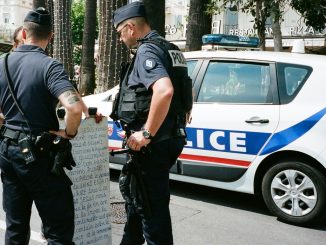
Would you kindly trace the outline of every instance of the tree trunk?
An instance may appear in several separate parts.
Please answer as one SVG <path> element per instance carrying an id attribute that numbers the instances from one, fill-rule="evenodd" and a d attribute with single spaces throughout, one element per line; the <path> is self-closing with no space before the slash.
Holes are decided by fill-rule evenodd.
<path id="1" fill-rule="evenodd" d="M 112 22 L 112 15 L 113 11 L 122 6 L 127 4 L 127 0 L 103 0 L 99 2 L 100 4 L 100 24 L 99 28 L 100 30 L 98 62 L 98 78 L 95 92 L 97 93 L 105 91 L 113 87 L 119 83 L 120 66 L 121 62 L 128 60 L 128 53 L 126 48 L 123 43 L 119 42 L 117 34 Z"/>
<path id="2" fill-rule="evenodd" d="M 33 0 L 33 9 L 35 9 L 39 7 L 43 7 L 46 8 L 46 0 Z"/>
<path id="3" fill-rule="evenodd" d="M 46 7 L 49 12 L 51 15 L 52 31 L 54 34 L 54 14 L 53 10 L 54 10 L 53 0 L 46 0 Z M 46 52 L 49 56 L 53 57 L 53 49 L 54 39 L 52 38 L 49 44 L 46 49 Z"/>
<path id="4" fill-rule="evenodd" d="M 99 2 L 99 8 L 100 18 L 99 27 L 100 31 L 99 36 L 99 42 L 98 65 L 97 67 L 98 71 L 98 77 L 97 81 L 96 90 L 97 93 L 102 92 L 104 92 L 107 88 L 108 69 L 109 51 L 108 46 L 109 48 L 108 27 L 108 23 L 109 19 L 108 14 L 111 0 L 104 0 Z"/>
<path id="5" fill-rule="evenodd" d="M 281 29 L 279 21 L 274 21 L 272 25 L 273 34 L 274 46 L 274 51 L 281 52 L 283 50 L 282 43 L 282 36 Z"/>
<path id="6" fill-rule="evenodd" d="M 283 50 L 282 45 L 282 36 L 280 23 L 282 19 L 282 14 L 280 9 L 280 5 L 278 2 L 274 2 L 273 10 L 271 15 L 273 19 L 272 29 L 273 31 L 274 49 L 274 51 L 275 51 L 279 52 Z"/>
<path id="7" fill-rule="evenodd" d="M 145 0 L 143 1 L 145 5 L 148 18 L 151 28 L 158 31 L 159 34 L 163 37 L 165 37 L 165 0 L 155 0 L 157 1 L 149 0 Z"/>
<path id="8" fill-rule="evenodd" d="M 211 15 L 205 13 L 207 4 L 211 1 L 209 0 L 190 0 L 189 19 L 186 37 L 186 51 L 200 50 L 202 45 L 202 36 L 206 34 L 210 34 L 211 33 L 211 29 L 212 19 Z"/>
<path id="9" fill-rule="evenodd" d="M 53 5 L 54 21 L 54 34 L 53 57 L 60 61 L 63 65 L 68 75 L 70 80 L 72 80 L 74 73 L 72 57 L 72 46 L 71 23 L 70 17 L 71 11 L 71 0 L 56 0 Z"/>
<path id="10" fill-rule="evenodd" d="M 260 47 L 263 51 L 264 50 L 266 49 L 265 44 L 265 27 L 266 19 L 267 17 L 265 16 L 262 7 L 263 9 L 263 0 L 257 0 L 256 3 L 256 10 L 255 23 L 259 39 L 260 39 Z"/>
<path id="11" fill-rule="evenodd" d="M 95 25 L 96 27 L 96 19 L 97 1 L 91 0 L 86 0 L 85 12 L 84 27 L 83 37 L 82 44 L 82 59 L 81 63 L 80 84 L 79 90 L 80 94 L 84 95 L 93 94 L 95 87 L 95 73 L 94 54 L 94 50 L 96 30 Z"/>

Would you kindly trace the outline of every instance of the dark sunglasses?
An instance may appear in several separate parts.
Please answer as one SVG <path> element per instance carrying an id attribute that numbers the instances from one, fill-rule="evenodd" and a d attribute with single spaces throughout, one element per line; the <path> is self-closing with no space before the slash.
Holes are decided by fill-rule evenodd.
<path id="1" fill-rule="evenodd" d="M 117 34 L 120 38 L 122 30 L 128 25 L 128 23 L 126 24 L 118 31 L 117 30 Z"/>

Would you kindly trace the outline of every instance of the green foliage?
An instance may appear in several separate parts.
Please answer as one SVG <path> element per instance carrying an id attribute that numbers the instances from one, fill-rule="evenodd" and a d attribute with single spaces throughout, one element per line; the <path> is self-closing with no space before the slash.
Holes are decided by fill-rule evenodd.
<path id="1" fill-rule="evenodd" d="M 72 24 L 72 39 L 73 45 L 81 45 L 82 43 L 84 24 L 85 9 L 85 5 L 84 1 L 80 0 L 74 0 L 72 6 L 71 22 Z"/>
<path id="2" fill-rule="evenodd" d="M 82 54 L 81 45 L 75 45 L 73 48 L 73 60 L 74 64 L 76 64 L 80 65 L 81 63 L 81 58 Z"/>
<path id="3" fill-rule="evenodd" d="M 74 64 L 76 64 L 80 65 L 81 63 L 81 48 L 83 35 L 84 23 L 85 9 L 85 5 L 84 1 L 80 0 L 74 0 L 72 4 L 71 22 L 72 30 L 72 34 L 73 54 L 73 60 Z"/>
<path id="4" fill-rule="evenodd" d="M 80 65 L 81 63 L 81 48 L 83 36 L 84 28 L 85 6 L 85 1 L 83 0 L 73 0 L 72 7 L 71 19 L 72 33 L 73 54 L 73 60 L 74 64 L 76 64 Z M 96 26 L 96 39 L 98 36 L 98 21 L 97 19 Z"/>
<path id="5" fill-rule="evenodd" d="M 228 2 L 227 0 L 210 0 L 206 7 L 207 7 L 206 13 L 212 15 L 216 14 L 220 14 L 223 10 L 224 11 L 226 6 Z"/>
<path id="6" fill-rule="evenodd" d="M 326 0 L 292 0 L 291 2 L 291 6 L 299 12 L 303 17 L 307 26 L 310 26 L 319 31 L 323 30 L 325 29 L 326 17 Z"/>

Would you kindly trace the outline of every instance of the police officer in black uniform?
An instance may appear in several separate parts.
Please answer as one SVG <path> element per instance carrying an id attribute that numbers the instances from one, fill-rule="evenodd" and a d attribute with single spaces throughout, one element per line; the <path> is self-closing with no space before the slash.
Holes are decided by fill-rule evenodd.
<path id="1" fill-rule="evenodd" d="M 45 50 L 52 36 L 51 29 L 51 17 L 43 7 L 29 12 L 25 18 L 22 33 L 22 37 L 24 44 L 15 49 L 7 58 L 8 76 L 12 86 L 13 94 L 10 90 L 5 73 L 5 58 L 0 58 L 0 108 L 5 117 L 4 125 L 1 129 L 0 152 L 0 159 L 1 177 L 3 185 L 3 207 L 6 214 L 6 224 L 5 245 L 29 244 L 31 207 L 34 201 L 44 227 L 44 234 L 47 239 L 48 244 L 60 244 L 64 245 L 75 244 L 72 242 L 74 231 L 74 211 L 73 198 L 71 190 L 71 182 L 64 172 L 58 175 L 51 171 L 55 162 L 55 154 L 42 147 L 35 149 L 37 140 L 46 131 L 66 139 L 71 139 L 76 135 L 81 119 L 83 104 L 67 76 L 62 65 L 57 61 L 47 56 Z M 59 125 L 56 113 L 56 106 L 59 100 L 66 109 L 66 130 L 59 130 Z M 15 97 L 17 102 L 13 102 Z"/>
<path id="2" fill-rule="evenodd" d="M 135 245 L 144 243 L 144 236 L 148 245 L 166 245 L 173 244 L 172 228 L 169 207 L 170 194 L 169 185 L 169 169 L 175 163 L 185 144 L 185 111 L 181 110 L 181 114 L 173 113 L 178 106 L 172 101 L 175 97 L 177 88 L 173 84 L 172 73 L 172 61 L 168 51 L 161 47 L 160 42 L 164 45 L 169 43 L 154 30 L 151 30 L 147 20 L 144 4 L 140 2 L 134 2 L 116 10 L 113 16 L 114 24 L 121 41 L 130 49 L 138 49 L 129 67 L 125 69 L 125 74 L 120 83 L 120 91 L 111 115 L 114 119 L 118 119 L 124 129 L 131 131 L 126 144 L 132 151 L 137 152 L 137 157 L 150 208 L 150 215 L 146 215 L 131 202 L 126 203 L 127 220 L 121 244 L 130 244 Z M 184 57 L 182 62 L 183 72 L 187 73 Z M 183 58 L 181 51 L 177 51 L 179 56 Z M 159 43 L 151 42 L 156 39 Z"/>

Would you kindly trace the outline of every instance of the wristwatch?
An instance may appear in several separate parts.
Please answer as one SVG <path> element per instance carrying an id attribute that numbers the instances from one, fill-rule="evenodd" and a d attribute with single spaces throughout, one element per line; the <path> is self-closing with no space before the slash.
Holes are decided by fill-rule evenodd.
<path id="1" fill-rule="evenodd" d="M 143 130 L 143 135 L 145 139 L 150 139 L 150 140 L 154 138 L 154 136 L 152 136 L 150 132 L 147 130 Z"/>

